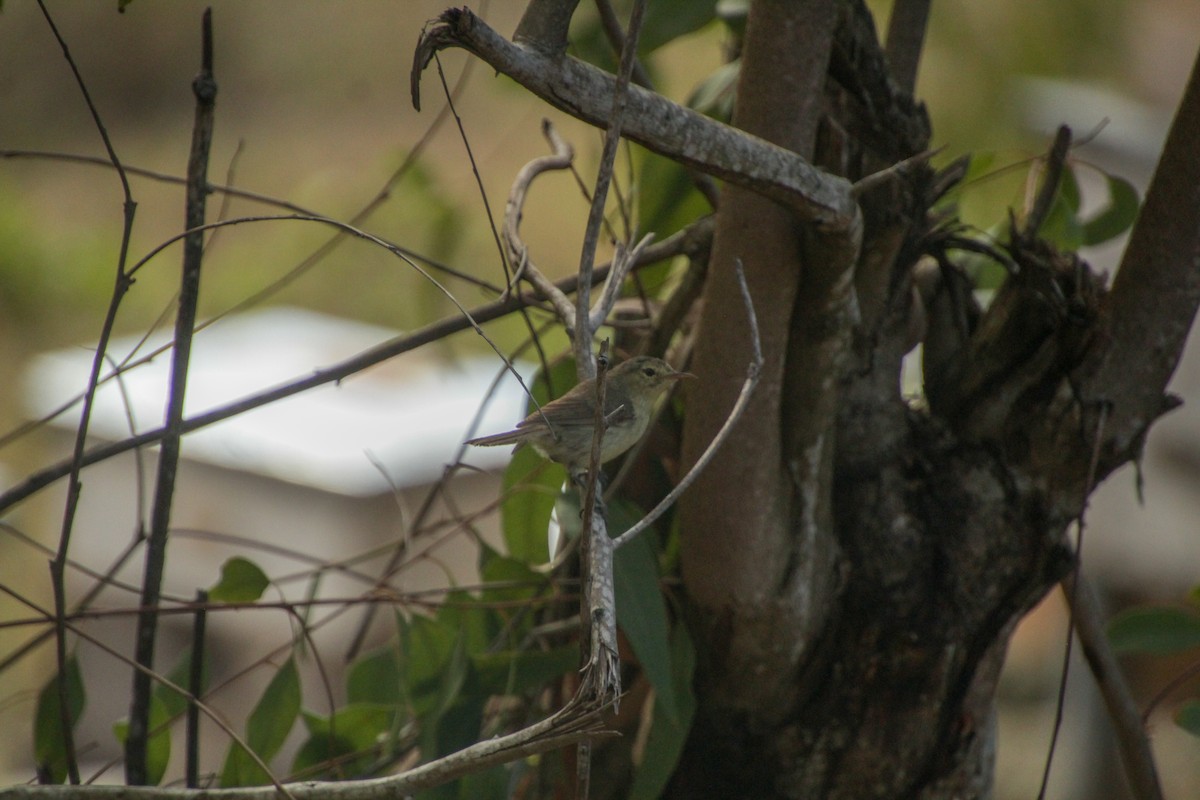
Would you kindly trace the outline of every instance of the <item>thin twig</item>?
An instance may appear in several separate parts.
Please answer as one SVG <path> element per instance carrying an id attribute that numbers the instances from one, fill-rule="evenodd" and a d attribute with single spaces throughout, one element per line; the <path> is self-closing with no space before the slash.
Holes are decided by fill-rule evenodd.
<path id="1" fill-rule="evenodd" d="M 590 323 L 590 302 L 591 278 L 601 225 L 604 218 L 604 212 L 627 102 L 626 93 L 629 87 L 645 10 L 646 0 L 636 0 L 631 11 L 629 30 L 622 55 L 606 129 L 603 149 L 591 206 L 586 226 L 579 267 L 580 287 L 576 296 L 576 318 L 574 350 L 578 375 L 580 381 L 594 377 L 596 371 L 592 353 L 591 339 L 595 332 Z"/>
<path id="2" fill-rule="evenodd" d="M 1076 556 L 1072 572 L 1076 579 L 1071 582 L 1071 593 L 1068 597 L 1069 607 L 1074 608 L 1077 600 L 1076 594 L 1079 586 L 1078 575 L 1082 558 L 1088 499 L 1094 487 L 1109 408 L 1108 404 L 1101 404 L 1094 435 L 1092 452 L 1080 502 L 1080 510 L 1076 520 L 1077 538 L 1075 549 Z M 1073 644 L 1074 618 L 1069 616 L 1052 734 L 1037 799 L 1044 800 L 1048 784 L 1059 735 L 1064 716 L 1065 700 Z M 1060 130 L 1060 138 L 1065 127 Z M 1066 139 L 1069 144 L 1069 131 Z M 1036 236 L 1036 227 L 1032 230 Z"/>
<path id="3" fill-rule="evenodd" d="M 595 0 L 595 4 L 604 33 L 614 51 L 619 55 L 625 50 L 626 36 L 610 0 Z M 711 177 L 690 167 L 685 167 L 689 178 L 714 210 L 719 207 L 720 189 Z M 644 68 L 639 60 L 635 60 L 631 77 L 632 82 L 654 92 L 655 88 L 648 72 Z"/>
<path id="4" fill-rule="evenodd" d="M 474 154 L 461 119 L 454 105 L 452 96 L 439 57 L 434 57 L 436 68 L 448 107 L 455 122 L 465 149 L 471 169 L 478 187 L 493 239 L 500 257 L 506 284 L 511 286 L 512 280 L 510 267 L 505 250 L 501 242 L 499 232 Z"/>
<path id="5" fill-rule="evenodd" d="M 1105 633 L 1101 609 L 1094 585 L 1077 569 L 1062 582 L 1061 588 L 1070 605 L 1071 618 L 1083 652 L 1104 701 L 1114 732 L 1125 773 L 1134 798 L 1138 800 L 1163 800 L 1163 795 L 1143 718 Z"/>
<path id="6" fill-rule="evenodd" d="M 537 157 L 523 166 L 514 179 L 506 205 L 503 237 L 515 266 L 505 297 L 516 288 L 517 282 L 522 278 L 527 279 L 551 304 L 565 327 L 569 330 L 575 330 L 575 308 L 564 292 L 558 289 L 530 260 L 528 247 L 521 238 L 519 228 L 527 195 L 533 180 L 544 172 L 569 168 L 574 158 L 573 148 L 559 135 L 549 120 L 544 118 L 541 131 L 553 150 L 551 155 Z"/>
<path id="7" fill-rule="evenodd" d="M 747 375 L 737 399 L 726 420 L 711 442 L 682 480 L 644 517 L 614 540 L 614 548 L 618 548 L 630 541 L 650 526 L 677 501 L 682 494 L 707 466 L 733 430 L 748 404 L 758 383 L 763 362 L 763 357 L 757 319 L 740 259 L 736 259 L 734 264 L 737 281 L 747 313 L 753 349 L 753 359 L 747 368 Z"/>
<path id="8" fill-rule="evenodd" d="M 1039 230 L 1046 220 L 1053 205 L 1054 199 L 1059 195 L 1061 183 L 1071 145 L 1071 129 L 1063 124 L 1058 129 L 1053 143 L 1045 161 L 1041 187 L 1026 217 L 1024 226 L 1019 235 L 1024 242 L 1032 242 L 1037 236 Z"/>
<path id="9" fill-rule="evenodd" d="M 91 635 L 74 625 L 68 625 L 69 630 L 75 635 L 136 670 L 147 674 L 151 679 L 176 692 L 181 696 L 197 704 L 201 711 L 236 743 L 245 750 L 249 756 L 274 783 L 274 787 L 293 800 L 287 789 L 275 779 L 269 767 L 225 721 L 222 716 L 205 704 L 198 698 L 191 695 L 188 690 L 176 684 L 166 677 L 137 663 L 103 641 Z M 4 593 L 48 619 L 54 617 L 49 612 L 4 584 L 0 584 L 0 592 Z M 79 790 L 78 797 L 90 797 L 98 787 L 90 786 Z M 151 797 L 164 790 L 159 787 L 145 787 Z M 134 786 L 116 786 L 115 788 L 130 790 Z M 7 793 L 0 790 L 0 797 Z M 45 787 L 52 789 L 57 787 Z"/>
<path id="10" fill-rule="evenodd" d="M 206 626 L 208 593 L 204 590 L 197 590 L 196 601 L 200 607 L 195 613 L 193 622 L 191 658 L 188 689 L 192 698 L 200 697 L 203 692 L 204 661 L 206 641 Z M 188 699 L 186 711 L 185 756 L 185 780 L 188 788 L 197 788 L 199 784 L 199 723 L 200 713 L 199 706 L 193 699 Z"/>
<path id="11" fill-rule="evenodd" d="M 111 337 L 118 309 L 131 284 L 125 270 L 136 208 L 126 174 L 84 80 L 63 38 L 42 0 L 38 0 L 39 8 L 58 43 L 71 70 L 121 184 L 123 196 L 123 227 L 114 285 L 84 396 L 80 422 L 77 428 L 58 550 L 51 564 L 51 571 L 56 617 L 61 618 L 66 610 L 65 583 L 65 567 L 73 525 L 82 488 L 79 478 L 84 458 L 84 447 L 89 427 L 95 393 L 108 342 Z M 80 783 L 73 732 L 74 721 L 70 717 L 66 671 L 66 628 L 59 623 L 56 627 L 56 658 L 59 674 L 62 679 L 58 681 L 61 730 L 68 777 L 72 784 Z"/>
<path id="12" fill-rule="evenodd" d="M 213 42 L 211 9 L 206 9 L 202 18 L 202 67 L 192 86 L 196 101 L 193 135 L 189 158 L 185 227 L 191 231 L 184 239 L 182 271 L 165 424 L 167 432 L 162 441 L 158 464 L 158 474 L 145 557 L 142 598 L 143 613 L 139 616 L 135 636 L 135 661 L 143 668 L 134 672 L 125 751 L 125 773 L 128 784 L 142 785 L 148 782 L 147 751 L 152 684 L 149 672 L 153 669 L 158 622 L 155 610 L 159 600 L 164 570 L 168 532 L 183 432 L 182 425 L 191 347 L 197 313 L 204 246 L 203 226 L 205 222 L 207 198 L 207 172 L 212 140 L 217 86 L 213 72 Z"/>
<path id="13" fill-rule="evenodd" d="M 593 331 L 598 330 L 604 323 L 620 296 L 620 292 L 626 278 L 641 252 L 656 238 L 653 233 L 645 235 L 632 249 L 618 245 L 613 261 L 613 267 L 605 282 L 602 294 L 589 313 L 589 325 Z"/>
<path id="14" fill-rule="evenodd" d="M 449 289 L 390 242 L 346 223 L 326 217 L 303 215 L 268 215 L 264 216 L 236 218 L 200 225 L 169 238 L 153 249 L 129 270 L 131 276 L 174 242 L 203 231 L 231 225 L 271 221 L 287 221 L 316 222 L 331 226 L 381 247 L 401 259 L 430 283 L 454 305 L 474 330 L 506 364 L 508 369 L 528 397 L 532 398 L 532 394 L 525 384 L 523 379 L 493 341 L 482 329 L 479 323 Z M 525 307 L 522 303 L 517 310 Z"/>

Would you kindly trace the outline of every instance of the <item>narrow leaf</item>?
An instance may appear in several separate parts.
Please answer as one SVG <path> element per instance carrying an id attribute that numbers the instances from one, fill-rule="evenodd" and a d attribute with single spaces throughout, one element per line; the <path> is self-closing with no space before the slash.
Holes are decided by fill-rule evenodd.
<path id="1" fill-rule="evenodd" d="M 674 689 L 669 641 L 670 628 L 666 605 L 659 586 L 658 568 L 652 533 L 648 531 L 614 553 L 614 577 L 618 625 L 625 634 L 644 671 L 654 688 L 666 713 L 677 722 L 677 706 Z M 610 505 L 608 522 L 613 535 L 617 537 L 640 519 L 641 512 L 630 503 L 619 501 Z"/>
<path id="2" fill-rule="evenodd" d="M 1120 654 L 1169 654 L 1200 646 L 1200 616 L 1193 612 L 1172 608 L 1138 608 L 1121 613 L 1114 618 L 1108 628 L 1108 637 L 1115 651 Z"/>
<path id="3" fill-rule="evenodd" d="M 171 715 L 157 692 L 151 696 L 148 720 L 150 735 L 147 740 L 146 761 L 146 769 L 147 779 L 150 785 L 158 785 L 164 776 L 170 758 L 171 742 L 169 723 Z M 121 719 L 114 723 L 113 732 L 119 743 L 124 744 L 128 735 L 128 719 Z M 171 692 L 177 697 L 177 693 Z"/>
<path id="4" fill-rule="evenodd" d="M 245 740 L 249 747 L 265 762 L 269 761 L 279 750 L 299 715 L 301 697 L 299 676 L 294 660 L 289 658 L 272 679 L 248 719 Z M 222 772 L 221 785 L 225 787 L 263 785 L 271 782 L 269 777 L 240 745 L 234 742 L 230 747 Z"/>
<path id="5" fill-rule="evenodd" d="M 34 720 L 34 749 L 37 766 L 55 783 L 62 783 L 67 776 L 66 757 L 60 708 L 59 683 L 61 677 L 56 675 L 40 691 Z M 86 703 L 86 696 L 77 660 L 73 656 L 65 663 L 68 706 L 72 727 L 76 727 Z"/>
<path id="6" fill-rule="evenodd" d="M 187 705 L 187 697 L 162 683 L 157 683 L 152 694 L 162 705 L 168 718 L 173 718 L 184 713 Z M 186 689 L 189 682 L 191 666 L 192 652 L 190 645 L 182 653 L 166 677 L 171 683 Z M 201 672 L 201 689 L 207 688 L 209 673 L 209 659 L 205 658 Z"/>
<path id="7" fill-rule="evenodd" d="M 637 769 L 629 796 L 630 800 L 654 800 L 660 796 L 674 772 L 690 731 L 696 704 L 692 683 L 695 665 L 695 648 L 686 627 L 676 624 L 671 634 L 672 683 L 676 699 L 675 715 L 669 714 L 662 704 L 662 697 L 656 694 L 653 716 L 642 762 Z"/>

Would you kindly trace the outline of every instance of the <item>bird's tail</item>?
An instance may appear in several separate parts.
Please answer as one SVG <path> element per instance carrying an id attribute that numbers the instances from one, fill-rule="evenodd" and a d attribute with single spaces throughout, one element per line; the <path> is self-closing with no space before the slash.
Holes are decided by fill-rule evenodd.
<path id="1" fill-rule="evenodd" d="M 522 440 L 523 431 L 517 430 L 513 430 L 508 432 L 486 436 L 468 440 L 466 444 L 477 446 L 497 446 L 511 444 L 519 444 Z"/>

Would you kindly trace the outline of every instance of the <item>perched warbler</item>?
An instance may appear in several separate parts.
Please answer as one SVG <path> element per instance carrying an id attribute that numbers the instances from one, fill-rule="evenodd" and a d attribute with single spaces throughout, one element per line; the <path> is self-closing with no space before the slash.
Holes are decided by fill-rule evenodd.
<path id="1" fill-rule="evenodd" d="M 529 415 L 512 431 L 469 440 L 467 444 L 485 446 L 529 444 L 549 459 L 565 465 L 572 475 L 586 471 L 590 462 L 592 443 L 595 426 L 596 380 L 591 378 L 577 385 L 562 396 Z M 643 436 L 650 422 L 655 401 L 679 379 L 693 377 L 690 373 L 676 371 L 662 359 L 640 356 L 623 362 L 610 370 L 605 379 L 605 414 L 607 425 L 601 444 L 600 461 L 606 462 L 626 451 Z"/>

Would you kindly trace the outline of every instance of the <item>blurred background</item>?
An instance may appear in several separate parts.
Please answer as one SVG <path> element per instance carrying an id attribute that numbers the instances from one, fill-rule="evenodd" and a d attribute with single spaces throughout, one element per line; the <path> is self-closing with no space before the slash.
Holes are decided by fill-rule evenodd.
<path id="1" fill-rule="evenodd" d="M 133 2 L 120 14 L 116 2 L 49 4 L 124 165 L 182 176 L 190 142 L 201 11 L 213 7 L 218 92 L 210 180 L 275 197 L 337 219 L 350 219 L 381 191 L 445 105 L 435 69 L 424 73 L 422 113 L 413 110 L 407 89 L 412 50 L 422 26 L 445 7 L 442 2 Z M 1193 0 L 1055 0 L 1027 5 L 969 0 L 935 5 L 918 87 L 945 158 L 984 150 L 998 168 L 1043 153 L 1056 126 L 1065 121 L 1090 142 L 1077 151 L 1086 204 L 1103 205 L 1101 172 L 1088 179 L 1088 163 L 1145 187 L 1200 41 L 1200 11 Z M 329 559 L 394 539 L 461 442 L 496 370 L 486 345 L 474 334 L 448 339 L 354 378 L 312 401 L 250 420 L 188 453 L 174 524 L 182 529 L 277 537 Z M 121 233 L 121 190 L 112 169 L 48 156 L 53 153 L 105 158 L 104 149 L 68 66 L 36 4 L 9 0 L 0 13 L 0 430 L 6 432 L 62 402 L 85 373 L 108 301 Z M 406 264 L 365 243 L 349 242 L 196 341 L 216 363 L 240 362 L 244 370 L 207 381 L 213 393 L 188 399 L 194 412 L 302 374 L 453 313 L 453 303 Z M 1145 504 L 1139 505 L 1131 470 L 1114 475 L 1093 500 L 1084 559 L 1115 607 L 1150 600 L 1177 601 L 1200 580 L 1200 414 L 1200 358 L 1192 347 L 1172 386 L 1187 404 L 1154 427 L 1143 469 Z M 361 227 L 494 284 L 504 283 L 488 216 L 458 131 L 446 123 Z M 594 177 L 600 134 L 559 114 L 477 64 L 455 100 L 493 215 L 500 215 L 514 172 L 546 149 L 538 128 L 546 116 L 575 147 L 584 180 Z M 998 798 L 1030 797 L 1036 792 L 1049 740 L 1065 633 L 1062 603 L 1053 595 L 1025 624 L 1013 646 L 1003 690 Z M 332 234 L 318 225 L 278 222 L 224 228 L 208 244 L 200 305 L 201 319 L 224 313 L 277 284 Z M 1104 718 L 1082 664 L 1075 664 L 1051 798 L 1123 797 Z M 89 473 L 76 540 L 79 558 L 102 570 L 134 534 L 139 498 L 134 461 L 126 458 Z M 541 179 L 526 208 L 523 230 L 539 264 L 554 278 L 575 271 L 587 205 L 568 174 Z M 46 648 L 0 677 L 0 782 L 24 781 L 31 775 L 29 717 L 53 656 Z M 168 337 L 179 268 L 177 246 L 148 262 L 120 310 L 118 358 L 150 331 Z M 653 66 L 660 91 L 681 100 L 722 63 L 723 29 L 714 23 L 657 51 Z M 137 212 L 130 257 L 136 260 L 182 228 L 183 195 L 176 184 L 131 176 Z M 1173 726 L 1169 702 L 1152 719 L 1156 752 L 1169 797 L 1194 797 L 1200 784 L 1200 744 Z M 0 489 L 68 453 L 75 411 L 62 423 L 4 443 L 0 453 Z M 0 535 L 0 581 L 48 606 L 47 554 L 6 532 Z M 1021 199 L 1026 170 L 1017 168 L 971 192 L 963 211 L 968 221 L 987 227 Z M 61 515 L 61 490 L 24 502 L 4 521 L 53 548 Z M 175 589 L 184 593 L 213 582 L 222 559 L 210 538 L 196 537 L 188 556 L 171 556 Z M 112 663 L 113 703 L 90 707 L 85 721 L 98 765 L 115 752 L 106 726 L 121 713 L 128 670 Z M 431 558 L 406 588 L 469 579 L 452 565 L 470 561 L 468 540 L 462 555 Z M 1127 661 L 1140 698 L 1147 699 L 1184 664 Z M 250 200 L 212 196 L 209 218 L 281 212 Z M 115 393 L 98 412 L 97 434 L 117 439 L 128 424 Z M 513 384 L 481 424 L 495 429 L 519 417 L 522 398 Z M 511 34 L 521 4 L 495 1 L 482 12 L 496 29 Z M 486 328 L 503 351 L 515 347 L 526 331 L 517 319 L 505 319 Z M 477 474 L 462 489 L 479 508 L 495 496 L 498 480 Z M 492 298 L 477 286 L 438 276 L 468 308 Z M 457 85 L 468 59 L 453 51 L 440 57 L 448 84 Z M 0 628 L 0 659 L 28 640 L 27 629 Z M 1096 267 L 1113 270 L 1123 241 L 1086 253 Z M 265 617 L 243 617 L 227 638 L 237 648 Z M 2 598 L 0 620 L 28 617 L 28 609 Z M 156 400 L 137 409 L 140 428 L 157 425 Z M 129 637 L 123 625 L 106 623 L 115 642 Z M 884 30 L 888 2 L 871 3 Z M 135 605 L 129 596 L 106 597 L 114 605 Z M 160 374 L 144 390 L 153 399 Z"/>

